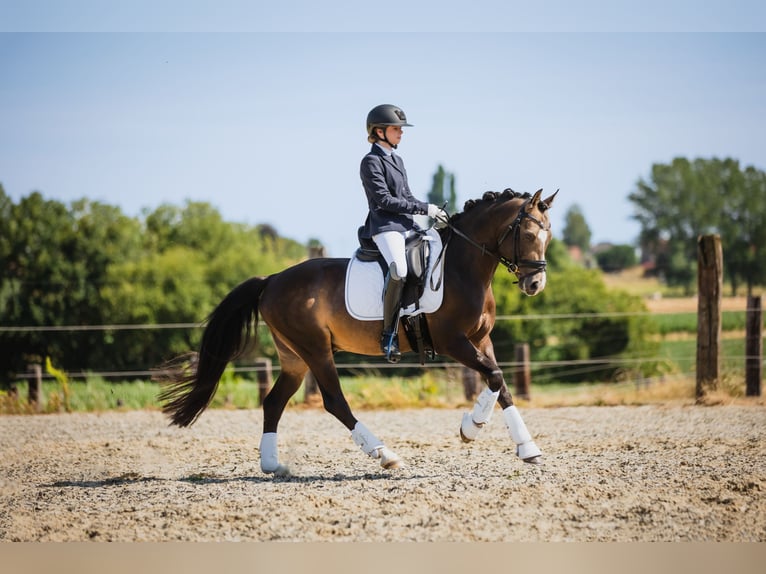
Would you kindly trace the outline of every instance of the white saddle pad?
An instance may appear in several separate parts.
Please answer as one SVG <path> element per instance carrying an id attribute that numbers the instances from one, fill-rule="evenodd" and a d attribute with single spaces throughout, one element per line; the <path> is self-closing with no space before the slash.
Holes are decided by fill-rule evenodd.
<path id="1" fill-rule="evenodd" d="M 383 302 L 382 297 L 384 282 L 384 278 L 380 265 L 376 262 L 363 262 L 353 256 L 348 264 L 345 287 L 345 297 L 347 312 L 356 319 L 364 321 L 383 320 Z M 441 239 L 437 231 L 431 229 L 426 233 L 431 246 L 424 292 L 419 302 L 419 309 L 414 303 L 400 312 L 400 316 L 435 312 L 441 305 L 443 296 L 442 265 L 434 269 L 435 263 L 442 249 Z M 431 279 L 433 273 L 433 284 L 439 287 L 435 290 L 431 289 Z"/>

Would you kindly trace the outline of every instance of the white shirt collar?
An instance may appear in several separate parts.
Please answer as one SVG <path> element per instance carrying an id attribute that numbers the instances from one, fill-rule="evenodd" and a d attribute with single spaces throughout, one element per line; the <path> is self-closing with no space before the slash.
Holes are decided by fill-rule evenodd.
<path id="1" fill-rule="evenodd" d="M 391 156 L 393 155 L 393 150 L 390 150 L 388 149 L 376 142 L 375 145 L 379 147 L 386 155 Z"/>

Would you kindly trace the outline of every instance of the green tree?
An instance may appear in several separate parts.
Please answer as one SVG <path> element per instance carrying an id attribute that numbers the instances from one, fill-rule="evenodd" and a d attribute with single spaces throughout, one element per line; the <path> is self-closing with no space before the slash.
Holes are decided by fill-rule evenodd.
<path id="1" fill-rule="evenodd" d="M 716 159 L 710 161 L 699 159 L 692 162 L 684 158 L 676 158 L 669 164 L 653 164 L 649 180 L 639 179 L 635 190 L 627 196 L 634 205 L 634 217 L 641 225 L 640 239 L 642 247 L 655 255 L 657 270 L 669 285 L 682 286 L 689 295 L 692 291 L 696 274 L 696 241 L 698 236 L 715 231 L 719 223 L 723 206 L 723 197 L 720 191 L 721 162 Z"/>
<path id="2" fill-rule="evenodd" d="M 70 208 L 57 201 L 45 200 L 40 193 L 34 192 L 14 206 L 4 200 L 2 252 L 4 262 L 0 284 L 3 324 L 8 325 L 38 327 L 103 324 L 105 317 L 99 291 L 104 282 L 107 268 L 115 260 L 128 257 L 140 247 L 139 227 L 116 208 L 84 200 L 74 202 Z M 0 359 L 0 371 L 20 370 L 30 361 L 40 362 L 48 355 L 58 364 L 68 367 L 76 361 L 86 364 L 98 363 L 102 358 L 101 332 L 84 330 L 74 334 L 40 332 L 2 333 L 0 343 L 9 352 Z"/>
<path id="3" fill-rule="evenodd" d="M 720 227 L 726 276 L 730 283 L 735 296 L 741 283 L 746 284 L 747 295 L 752 295 L 756 285 L 766 285 L 766 212 L 763 199 L 766 195 L 766 173 L 749 166 L 743 171 L 732 165 L 724 180 L 725 207 Z"/>
<path id="4" fill-rule="evenodd" d="M 66 205 L 35 192 L 14 204 L 0 185 L 0 306 L 0 325 L 14 327 L 39 327 L 173 323 L 197 323 L 204 318 L 231 288 L 248 277 L 273 273 L 306 257 L 306 248 L 297 242 L 279 237 L 271 227 L 226 223 L 215 209 L 206 203 L 188 202 L 182 207 L 164 205 L 140 219 L 126 217 L 118 208 L 84 199 Z M 28 362 L 41 362 L 47 357 L 64 370 L 86 370 L 145 369 L 177 353 L 192 348 L 199 332 L 182 329 L 99 329 L 51 331 L 0 331 L 0 378 L 26 369 Z"/>
<path id="5" fill-rule="evenodd" d="M 599 268 L 606 272 L 615 272 L 623 270 L 633 266 L 637 264 L 637 259 L 634 246 L 628 245 L 613 245 L 596 254 L 596 260 Z"/>
<path id="6" fill-rule="evenodd" d="M 445 171 L 444 167 L 440 163 L 433 177 L 432 187 L 427 196 L 428 202 L 440 206 L 444 205 L 447 212 L 453 215 L 457 210 L 457 199 L 455 178 L 454 174 Z"/>
<path id="7" fill-rule="evenodd" d="M 766 266 L 763 255 L 766 219 L 766 202 L 761 201 L 766 185 L 766 174 L 750 166 L 742 172 L 736 159 L 694 159 L 676 158 L 669 164 L 653 164 L 649 180 L 639 179 L 629 199 L 634 205 L 634 217 L 641 225 L 640 241 L 643 250 L 654 257 L 658 273 L 671 285 L 683 286 L 687 293 L 692 293 L 696 278 L 697 238 L 703 234 L 717 233 L 721 235 L 726 274 L 735 290 L 740 282 L 745 282 L 750 292 L 754 285 L 763 283 Z"/>
<path id="8" fill-rule="evenodd" d="M 579 247 L 584 254 L 590 252 L 591 231 L 586 221 L 581 209 L 577 204 L 573 204 L 567 211 L 565 215 L 565 224 L 562 233 L 562 239 L 566 245 Z"/>

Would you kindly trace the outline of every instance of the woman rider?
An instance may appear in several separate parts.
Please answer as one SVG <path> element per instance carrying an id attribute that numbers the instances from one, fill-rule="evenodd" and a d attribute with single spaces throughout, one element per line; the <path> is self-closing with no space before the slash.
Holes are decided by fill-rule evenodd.
<path id="1" fill-rule="evenodd" d="M 444 221 L 448 219 L 446 212 L 437 206 L 419 200 L 412 196 L 402 158 L 393 153 L 402 139 L 403 127 L 410 126 L 403 111 L 395 105 L 384 104 L 374 107 L 367 116 L 367 128 L 368 140 L 372 145 L 371 151 L 361 160 L 360 175 L 368 201 L 369 211 L 365 223 L 359 230 L 359 240 L 370 239 L 374 241 L 389 267 L 384 287 L 383 331 L 381 338 L 381 350 L 389 362 L 398 362 L 401 357 L 398 341 L 398 323 L 402 293 L 407 275 L 407 263 L 405 255 L 405 239 L 418 229 L 412 215 L 424 215 Z"/>

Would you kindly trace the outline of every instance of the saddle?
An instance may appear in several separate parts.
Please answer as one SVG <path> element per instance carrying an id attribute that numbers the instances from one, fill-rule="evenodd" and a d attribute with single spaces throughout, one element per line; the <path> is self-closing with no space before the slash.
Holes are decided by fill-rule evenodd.
<path id="1" fill-rule="evenodd" d="M 441 286 L 426 292 L 427 281 L 431 276 L 433 261 L 431 261 L 432 244 L 439 236 L 434 237 L 435 232 L 418 231 L 407 238 L 405 245 L 408 271 L 402 296 L 402 312 L 400 320 L 411 347 L 419 354 L 421 364 L 425 364 L 425 358 L 434 359 L 435 352 L 424 314 L 435 310 L 430 303 L 434 298 L 434 292 L 438 290 L 438 306 L 441 302 Z M 388 272 L 388 264 L 372 240 L 359 237 L 360 245 L 352 259 L 367 263 L 377 263 L 384 279 Z M 373 296 L 380 298 L 383 291 L 379 289 Z M 420 307 L 425 293 L 426 308 Z"/>
<path id="2" fill-rule="evenodd" d="M 402 307 L 405 308 L 413 304 L 417 304 L 424 291 L 429 258 L 431 250 L 431 239 L 425 231 L 418 230 L 407 238 L 405 244 L 405 249 L 408 271 L 402 298 Z M 385 278 L 388 272 L 388 265 L 375 243 L 370 239 L 359 237 L 360 246 L 354 255 L 357 259 L 364 262 L 377 262 Z"/>

